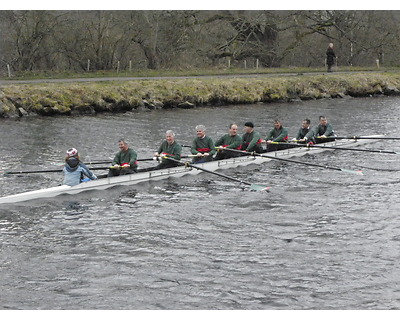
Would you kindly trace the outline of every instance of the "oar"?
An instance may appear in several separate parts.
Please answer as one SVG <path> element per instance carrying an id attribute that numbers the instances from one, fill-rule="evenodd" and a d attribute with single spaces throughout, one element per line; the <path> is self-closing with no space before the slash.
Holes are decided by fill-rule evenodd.
<path id="1" fill-rule="evenodd" d="M 265 186 L 263 185 L 255 184 L 228 176 L 221 173 L 209 170 L 192 164 L 188 162 L 183 162 L 170 157 L 165 157 L 165 158 L 184 165 L 190 167 L 212 174 L 243 184 L 250 186 L 250 189 L 258 191 L 269 191 L 270 187 Z"/>
<path id="2" fill-rule="evenodd" d="M 107 164 L 112 162 L 114 160 L 93 160 L 95 161 L 83 162 L 87 165 L 100 164 Z M 157 160 L 161 157 L 153 157 L 151 158 L 147 158 L 137 159 L 137 161 L 148 161 Z M 181 158 L 187 158 L 194 157 L 194 155 L 189 155 L 185 156 L 181 156 Z M 65 165 L 65 161 L 64 163 L 59 163 L 55 164 L 58 166 L 62 166 Z"/>
<path id="3" fill-rule="evenodd" d="M 392 140 L 400 140 L 400 137 L 383 137 L 361 136 L 331 136 L 327 137 L 318 137 L 316 138 L 323 139 L 346 139 L 350 140 L 371 139 L 376 140 L 374 139 Z"/>
<path id="4" fill-rule="evenodd" d="M 316 144 L 298 144 L 294 143 L 278 142 L 271 142 L 271 144 L 274 144 L 287 145 L 299 147 L 316 148 L 321 148 L 337 150 L 355 151 L 366 152 L 376 153 L 395 154 L 400 155 L 400 152 L 384 150 L 363 149 L 340 147 L 324 146 Z"/>
<path id="5" fill-rule="evenodd" d="M 239 150 L 227 148 L 223 148 L 226 150 L 232 151 L 249 155 L 257 156 L 271 159 L 281 161 L 289 162 L 294 163 L 311 166 L 340 171 L 353 174 L 362 175 L 363 175 L 362 171 L 360 170 L 353 170 L 335 167 L 330 166 L 311 163 L 290 159 L 286 159 L 272 156 L 268 156 L 264 154 L 261 154 L 253 152 L 248 152 L 243 150 Z"/>
<path id="6" fill-rule="evenodd" d="M 36 170 L 20 171 L 0 171 L 0 173 L 2 173 L 4 172 L 5 175 L 14 174 L 21 174 L 40 173 L 48 173 L 61 172 L 64 170 L 62 169 L 45 169 L 43 170 Z M 104 170 L 112 168 L 109 166 L 107 167 L 100 167 L 88 168 L 91 170 Z"/>

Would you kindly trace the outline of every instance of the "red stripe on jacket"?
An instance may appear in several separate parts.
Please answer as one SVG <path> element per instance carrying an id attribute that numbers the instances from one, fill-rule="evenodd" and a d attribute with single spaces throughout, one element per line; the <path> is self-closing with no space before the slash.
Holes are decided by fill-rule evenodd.
<path id="1" fill-rule="evenodd" d="M 204 153 L 205 152 L 209 152 L 212 150 L 209 148 L 197 148 L 196 151 Z"/>

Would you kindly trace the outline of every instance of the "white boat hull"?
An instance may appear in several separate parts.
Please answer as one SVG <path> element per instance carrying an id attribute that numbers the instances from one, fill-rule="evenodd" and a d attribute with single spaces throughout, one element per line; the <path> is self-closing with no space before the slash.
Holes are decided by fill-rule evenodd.
<path id="1" fill-rule="evenodd" d="M 114 177 L 106 178 L 85 182 L 75 186 L 70 186 L 64 185 L 21 193 L 0 198 L 0 204 L 15 203 L 37 199 L 54 197 L 63 194 L 77 194 L 85 191 L 94 190 L 102 190 L 116 186 L 134 185 L 144 182 L 161 180 L 171 177 L 178 178 L 187 175 L 198 174 L 204 172 L 190 167 L 180 166 L 172 168 L 146 172 L 142 172 L 134 174 Z M 212 171 L 233 168 L 240 166 L 246 166 L 250 164 L 260 164 L 266 162 L 275 160 L 263 157 L 245 156 L 241 157 L 209 162 L 201 164 L 196 164 L 196 166 Z M 299 147 L 273 152 L 267 153 L 268 156 L 272 156 L 280 158 L 288 158 L 301 156 L 311 153 L 313 154 L 323 152 L 330 149 L 316 148 Z M 362 144 L 371 143 L 378 140 L 368 139 L 363 140 L 338 140 L 320 145 L 333 146 L 354 147 Z M 379 138 L 383 135 L 369 136 Z"/>

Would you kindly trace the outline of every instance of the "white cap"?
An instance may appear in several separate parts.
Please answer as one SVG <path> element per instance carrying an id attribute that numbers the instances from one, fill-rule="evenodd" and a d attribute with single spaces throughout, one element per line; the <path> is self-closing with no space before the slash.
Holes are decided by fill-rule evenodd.
<path id="1" fill-rule="evenodd" d="M 69 157 L 73 157 L 78 155 L 78 153 L 77 149 L 73 148 L 71 148 L 67 150 L 66 155 Z"/>

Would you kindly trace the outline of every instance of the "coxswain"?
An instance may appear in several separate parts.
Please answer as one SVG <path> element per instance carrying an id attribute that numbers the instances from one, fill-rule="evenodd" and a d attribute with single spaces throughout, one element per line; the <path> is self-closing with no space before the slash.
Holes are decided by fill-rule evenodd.
<path id="1" fill-rule="evenodd" d="M 137 172 L 138 165 L 137 158 L 137 153 L 131 148 L 129 146 L 125 139 L 120 139 L 118 142 L 118 146 L 121 151 L 117 152 L 108 173 L 108 177 L 123 175 L 132 174 Z"/>
<path id="2" fill-rule="evenodd" d="M 191 153 L 195 156 L 191 163 L 201 163 L 211 161 L 213 157 L 216 152 L 215 145 L 213 139 L 206 135 L 206 129 L 204 125 L 196 125 L 196 131 L 197 137 L 193 140 L 191 148 Z"/>
<path id="3" fill-rule="evenodd" d="M 237 133 L 238 128 L 237 124 L 233 123 L 229 126 L 228 134 L 226 134 L 216 141 L 215 144 L 217 148 L 217 153 L 214 159 L 219 160 L 240 156 L 239 152 L 230 151 L 225 149 L 225 148 L 241 150 L 242 144 L 242 139 Z"/>
<path id="4" fill-rule="evenodd" d="M 80 160 L 77 149 L 73 148 L 69 148 L 66 152 L 65 164 L 63 169 L 64 177 L 63 184 L 71 186 L 77 185 L 82 182 L 86 180 L 85 177 L 88 179 L 93 180 L 97 179 L 96 175 L 92 173 L 86 165 L 82 162 Z"/>
<path id="5" fill-rule="evenodd" d="M 157 157 L 161 157 L 161 163 L 154 168 L 154 170 L 168 168 L 177 166 L 180 163 L 167 159 L 172 158 L 176 160 L 180 160 L 181 158 L 182 146 L 175 141 L 175 133 L 171 130 L 167 130 L 165 136 L 166 140 L 161 144 L 158 150 L 154 155 Z"/>
<path id="6" fill-rule="evenodd" d="M 246 122 L 244 125 L 244 132 L 245 132 L 242 136 L 243 144 L 242 142 L 242 147 L 241 149 L 246 151 L 249 152 L 254 152 L 259 153 L 263 152 L 263 150 L 261 142 L 262 141 L 261 136 L 259 132 L 254 130 L 254 124 L 251 122 Z"/>

